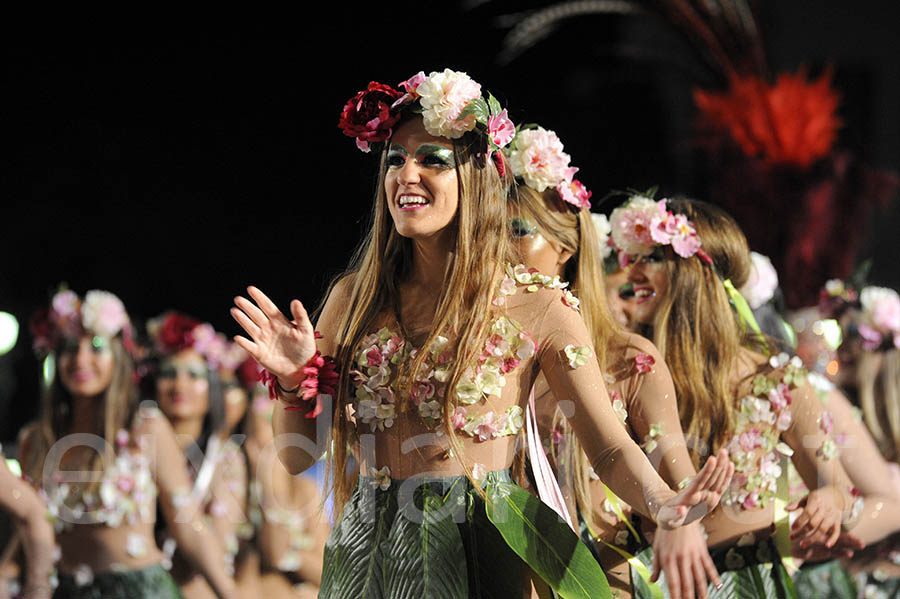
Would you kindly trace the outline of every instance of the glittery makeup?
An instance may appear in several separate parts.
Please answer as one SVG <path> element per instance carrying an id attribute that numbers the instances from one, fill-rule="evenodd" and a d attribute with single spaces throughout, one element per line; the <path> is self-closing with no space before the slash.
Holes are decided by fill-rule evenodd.
<path id="1" fill-rule="evenodd" d="M 534 235 L 537 230 L 537 226 L 527 218 L 523 217 L 512 217 L 509 222 L 510 233 L 512 237 L 517 239 Z"/>
<path id="2" fill-rule="evenodd" d="M 415 162 L 421 166 L 426 167 L 443 169 L 452 168 L 456 166 L 454 150 L 437 144 L 422 144 L 416 150 L 414 156 Z M 388 152 L 386 161 L 389 168 L 402 168 L 405 164 L 409 157 L 408 151 L 401 145 L 392 145 Z"/>

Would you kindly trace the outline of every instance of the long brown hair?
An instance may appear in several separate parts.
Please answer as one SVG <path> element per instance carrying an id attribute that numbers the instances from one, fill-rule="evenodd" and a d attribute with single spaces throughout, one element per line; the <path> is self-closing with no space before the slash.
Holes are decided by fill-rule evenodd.
<path id="1" fill-rule="evenodd" d="M 454 406 L 452 393 L 465 370 L 478 359 L 490 323 L 492 298 L 509 256 L 506 222 L 506 191 L 510 182 L 508 175 L 502 176 L 485 154 L 486 144 L 482 135 L 471 132 L 452 142 L 456 161 L 459 200 L 457 213 L 451 226 L 455 232 L 454 249 L 446 270 L 433 325 L 422 347 L 427 347 L 439 336 L 466 341 L 457 344 L 443 408 L 443 423 L 452 451 L 468 476 L 472 478 L 471 470 L 465 462 L 463 448 L 450 422 Z M 410 275 L 413 259 L 413 241 L 398 234 L 387 208 L 387 199 L 384 187 L 388 142 L 382 152 L 370 228 L 354 256 L 348 269 L 331 284 L 348 277 L 350 291 L 347 305 L 354 308 L 343 313 L 338 326 L 336 358 L 340 369 L 340 383 L 334 409 L 328 479 L 333 490 L 336 513 L 340 512 L 352 492 L 351 481 L 344 475 L 348 461 L 348 444 L 353 438 L 354 433 L 346 417 L 346 406 L 352 398 L 350 371 L 358 345 L 378 316 L 400 303 L 399 285 Z M 414 378 L 428 352 L 419 352 L 412 365 L 410 376 Z M 406 118 L 421 118 L 416 114 Z"/>
<path id="2" fill-rule="evenodd" d="M 896 461 L 900 455 L 900 349 L 889 349 L 885 351 L 873 351 L 863 350 L 858 359 L 855 382 L 860 406 L 866 424 L 886 458 L 891 461 Z M 870 375 L 874 370 L 875 376 Z"/>
<path id="3" fill-rule="evenodd" d="M 138 392 L 134 377 L 134 362 L 126 350 L 120 335 L 108 340 L 113 355 L 114 367 L 111 383 L 98 399 L 93 433 L 106 441 L 106 451 L 104 455 L 97 454 L 90 458 L 82 469 L 90 471 L 101 471 L 112 455 L 116 434 L 119 430 L 128 428 L 137 408 Z M 21 456 L 24 471 L 31 479 L 33 484 L 41 487 L 45 460 L 52 446 L 69 432 L 72 420 L 73 398 L 63 385 L 57 373 L 50 382 L 42 386 L 41 411 L 39 418 L 22 432 L 27 453 Z M 94 492 L 99 485 L 98 480 L 85 487 L 84 492 Z M 59 353 L 58 347 L 51 355 L 54 362 Z"/>
<path id="4" fill-rule="evenodd" d="M 590 334 L 596 357 L 602 370 L 607 371 L 610 367 L 611 354 L 620 352 L 628 345 L 621 329 L 612 316 L 607 304 L 603 262 L 600 251 L 599 238 L 588 210 L 573 211 L 569 204 L 564 202 L 554 188 L 538 192 L 524 185 L 517 185 L 509 194 L 510 203 L 523 215 L 533 220 L 540 234 L 573 255 L 565 264 L 564 277 L 580 300 L 579 308 Z M 574 434 L 567 434 L 565 444 L 558 449 L 551 444 L 557 471 L 565 486 L 571 488 L 582 517 L 586 519 L 591 528 L 595 528 L 591 506 L 589 460 Z M 565 419 L 557 408 L 552 425 L 554 429 Z"/>
<path id="5" fill-rule="evenodd" d="M 700 461 L 723 445 L 734 431 L 733 417 L 736 407 L 736 388 L 732 375 L 742 347 L 758 346 L 759 342 L 742 329 L 736 314 L 732 308 L 722 280 L 730 279 L 735 288 L 743 286 L 750 274 L 751 260 L 746 237 L 732 217 L 719 207 L 697 200 L 677 199 L 669 201 L 669 209 L 691 220 L 702 242 L 702 248 L 712 260 L 712 265 L 705 264 L 697 255 L 687 258 L 678 257 L 669 246 L 662 247 L 666 257 L 663 263 L 668 279 L 668 291 L 657 309 L 653 324 L 653 341 L 669 365 L 678 398 L 680 419 L 695 466 L 699 468 Z"/>

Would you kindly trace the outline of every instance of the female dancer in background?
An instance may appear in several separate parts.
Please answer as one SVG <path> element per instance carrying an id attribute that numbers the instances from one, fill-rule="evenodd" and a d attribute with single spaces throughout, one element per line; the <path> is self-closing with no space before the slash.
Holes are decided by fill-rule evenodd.
<path id="1" fill-rule="evenodd" d="M 45 389 L 41 418 L 22 432 L 20 454 L 24 470 L 43 495 L 54 522 L 61 551 L 59 585 L 54 596 L 69 599 L 102 597 L 123 599 L 181 597 L 173 580 L 163 567 L 164 555 L 154 542 L 153 531 L 157 507 L 186 555 L 221 599 L 234 597 L 234 585 L 224 569 L 224 553 L 214 534 L 198 520 L 189 494 L 190 482 L 172 427 L 155 407 L 138 406 L 132 357 L 133 333 L 131 324 L 119 298 L 105 291 L 89 291 L 82 301 L 73 291 L 62 290 L 53 297 L 50 308 L 34 321 L 35 348 L 55 357 L 55 372 Z"/>
<path id="2" fill-rule="evenodd" d="M 555 394 L 573 399 L 572 425 L 596 471 L 636 510 L 667 528 L 683 524 L 690 506 L 715 504 L 728 476 L 725 456 L 714 457 L 680 495 L 668 488 L 616 420 L 597 362 L 570 362 L 566 350 L 589 351 L 592 341 L 571 294 L 541 283 L 523 285 L 504 273 L 509 259 L 506 205 L 508 176 L 501 150 L 515 129 L 497 102 L 465 74 L 448 70 L 404 81 L 405 93 L 374 82 L 346 105 L 341 124 L 365 151 L 372 142 L 385 141 L 372 227 L 353 265 L 330 291 L 317 322 L 318 341 L 301 302 L 292 300 L 290 321 L 257 287 L 248 289 L 253 302 L 239 296 L 232 314 L 250 337 L 235 339 L 269 371 L 272 391 L 280 397 L 273 420 L 279 456 L 291 473 L 307 469 L 331 445 L 335 502 L 340 515 L 327 544 L 320 597 L 347 597 L 372 587 L 385 594 L 438 597 L 515 597 L 552 587 L 583 596 L 608 592 L 595 564 L 575 535 L 536 499 L 510 482 L 509 470 L 528 395 L 537 372 L 542 370 Z M 343 476 L 349 451 L 360 455 L 359 481 L 354 490 Z M 332 381 L 331 354 L 340 379 Z M 336 395 L 333 410 L 326 396 Z"/>
<path id="3" fill-rule="evenodd" d="M 555 133 L 540 128 L 521 130 L 514 140 L 509 164 L 520 182 L 510 192 L 510 230 L 525 264 L 542 274 L 568 281 L 580 300 L 579 308 L 592 337 L 597 361 L 605 375 L 614 409 L 628 432 L 638 443 L 646 441 L 645 450 L 665 481 L 674 489 L 696 475 L 681 431 L 674 388 L 668 369 L 655 347 L 643 337 L 622 331 L 607 308 L 604 260 L 610 252 L 606 218 L 589 212 L 588 194 L 571 177 L 567 160 L 559 161 L 557 174 L 543 166 L 553 161 L 544 156 L 549 151 L 565 157 Z M 585 463 L 584 455 L 554 401 L 545 377 L 539 376 L 534 387 L 541 438 L 550 440 L 557 471 L 574 516 L 576 512 L 617 596 L 631 597 L 632 585 L 628 564 L 614 545 L 627 546 L 628 529 L 619 516 L 631 511 L 627 505 L 615 510 L 602 482 Z M 706 597 L 707 582 L 720 584 L 698 522 L 673 531 L 661 530 L 656 540 L 662 560 L 654 566 L 653 581 L 661 568 L 665 570 L 673 596 Z M 520 160 L 525 155 L 537 156 L 539 160 Z"/>
<path id="4" fill-rule="evenodd" d="M 653 340 L 665 357 L 678 393 L 682 426 L 689 438 L 708 442 L 712 447 L 727 447 L 737 470 L 721 506 L 704 520 L 709 546 L 727 588 L 710 596 L 730 596 L 738 588 L 761 596 L 785 596 L 790 582 L 771 540 L 777 501 L 786 501 L 786 495 L 778 495 L 782 459 L 790 456 L 811 491 L 803 500 L 785 506 L 788 511 L 803 508 L 790 533 L 802 547 L 823 543 L 827 548 L 835 547 L 843 526 L 853 526 L 852 533 L 866 538 L 878 517 L 860 517 L 861 501 L 838 460 L 827 450 L 833 441 L 823 423 L 823 411 L 798 357 L 790 360 L 786 354 L 769 357 L 765 339 L 755 337 L 741 326 L 741 320 L 729 302 L 741 305 L 735 288 L 743 285 L 749 271 L 750 255 L 743 234 L 733 220 L 718 207 L 692 200 L 655 201 L 646 197 L 634 197 L 611 214 L 612 236 L 622 262 L 633 261 L 628 278 L 634 285 L 637 300 L 635 319 L 652 327 Z M 887 525 L 889 518 L 876 510 L 867 516 L 880 516 L 881 522 L 873 528 Z M 699 457 L 696 446 L 691 453 Z"/>
<path id="5" fill-rule="evenodd" d="M 247 484 L 246 463 L 243 452 L 232 440 L 221 438 L 226 418 L 220 370 L 234 371 L 242 356 L 240 348 L 235 351 L 226 340 L 209 325 L 171 310 L 146 324 L 158 358 L 155 399 L 175 431 L 193 482 L 191 490 L 194 500 L 202 503 L 201 513 L 206 526 L 214 530 L 225 549 L 225 566 L 230 575 L 234 575 L 234 561 L 239 549 L 237 533 L 241 524 L 246 521 L 246 494 Z M 187 599 L 197 599 L 211 596 L 213 591 L 193 565 L 175 550 L 170 531 L 164 531 L 162 545 L 171 559 L 173 576 Z"/>

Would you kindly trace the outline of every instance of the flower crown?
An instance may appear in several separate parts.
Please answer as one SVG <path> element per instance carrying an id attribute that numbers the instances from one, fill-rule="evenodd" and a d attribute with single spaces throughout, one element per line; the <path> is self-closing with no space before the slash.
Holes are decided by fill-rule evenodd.
<path id="1" fill-rule="evenodd" d="M 751 251 L 751 271 L 747 281 L 739 291 L 746 299 L 751 308 L 755 310 L 768 302 L 773 298 L 779 283 L 777 272 L 767 256 Z"/>
<path id="2" fill-rule="evenodd" d="M 62 288 L 52 297 L 50 306 L 36 313 L 31 320 L 30 325 L 31 332 L 34 338 L 33 347 L 35 351 L 41 354 L 52 352 L 63 337 L 76 338 L 89 333 L 108 339 L 112 338 L 121 333 L 126 350 L 133 355 L 136 349 L 133 339 L 133 328 L 123 304 L 117 296 L 109 292 L 100 290 L 89 290 L 83 300 L 73 291 Z"/>
<path id="3" fill-rule="evenodd" d="M 645 195 L 632 195 L 623 205 L 613 210 L 610 219 L 612 240 L 615 248 L 618 252 L 620 266 L 624 268 L 638 257 L 650 255 L 656 246 L 671 245 L 677 255 L 687 258 L 696 254 L 704 264 L 712 265 L 712 260 L 701 248 L 701 241 L 692 222 L 681 214 L 675 214 L 667 209 L 667 200 L 663 199 L 656 201 Z"/>
<path id="4" fill-rule="evenodd" d="M 571 157 L 563 151 L 563 145 L 556 133 L 538 126 L 526 126 L 517 131 L 511 143 L 505 151 L 512 171 L 515 177 L 522 180 L 527 186 L 540 193 L 549 188 L 555 188 L 563 200 L 573 206 L 577 210 L 590 209 L 589 199 L 592 194 L 581 182 L 573 178 L 579 168 L 570 166 Z"/>
<path id="5" fill-rule="evenodd" d="M 211 369 L 235 370 L 247 357 L 246 352 L 239 346 L 228 341 L 224 335 L 215 331 L 211 324 L 200 322 L 190 317 L 175 311 L 170 311 L 147 322 L 147 333 L 154 342 L 156 351 L 160 356 L 169 356 L 186 349 L 192 349 L 202 355 Z"/>
<path id="6" fill-rule="evenodd" d="M 389 139 L 404 110 L 408 108 L 421 114 L 426 131 L 432 135 L 456 140 L 471 130 L 486 136 L 489 158 L 508 144 L 515 134 L 515 126 L 494 96 L 489 93 L 486 100 L 482 95 L 481 86 L 465 73 L 446 69 L 441 72 L 433 72 L 426 76 L 422 71 L 397 85 L 404 91 L 374 81 L 347 102 L 341 114 L 339 125 L 345 135 L 356 138 L 357 147 L 364 152 L 370 152 L 370 144 Z M 504 171 L 502 158 L 494 158 L 502 177 Z"/>

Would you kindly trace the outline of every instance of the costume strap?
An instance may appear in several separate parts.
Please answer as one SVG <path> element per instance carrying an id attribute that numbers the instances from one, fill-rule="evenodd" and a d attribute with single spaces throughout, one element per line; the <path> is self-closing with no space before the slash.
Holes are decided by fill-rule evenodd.
<path id="1" fill-rule="evenodd" d="M 550 466 L 549 462 L 540 442 L 540 438 L 535 415 L 535 405 L 534 388 L 532 387 L 525 416 L 526 424 L 526 435 L 529 459 L 531 463 L 539 498 L 551 508 L 577 533 L 557 480 Z"/>

